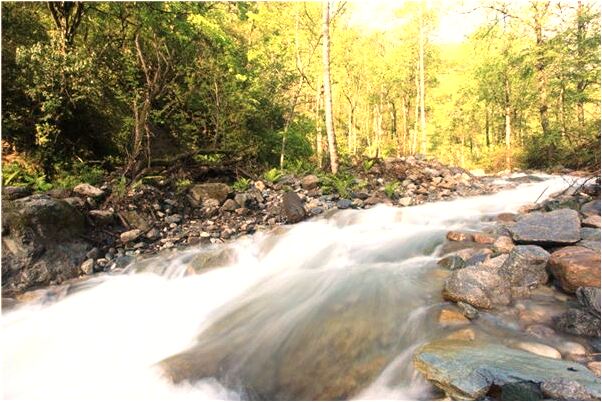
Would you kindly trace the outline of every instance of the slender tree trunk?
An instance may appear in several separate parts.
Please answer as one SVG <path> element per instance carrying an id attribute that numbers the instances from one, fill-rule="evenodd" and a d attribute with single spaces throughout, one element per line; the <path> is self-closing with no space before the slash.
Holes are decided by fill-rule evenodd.
<path id="1" fill-rule="evenodd" d="M 407 122 L 408 118 L 408 106 L 407 101 L 405 96 L 403 96 L 402 99 L 402 135 L 400 151 L 402 155 L 405 155 L 406 153 L 407 130 L 408 126 Z"/>
<path id="2" fill-rule="evenodd" d="M 425 104 L 425 83 L 424 60 L 424 20 L 423 16 L 424 10 L 424 2 L 422 0 L 420 10 L 420 41 L 419 48 L 420 56 L 419 54 L 420 89 L 420 117 L 421 139 L 421 153 L 426 156 L 427 150 L 427 136 L 426 127 Z"/>
<path id="3" fill-rule="evenodd" d="M 316 151 L 317 165 L 320 170 L 322 167 L 323 155 L 322 120 L 320 114 L 321 109 L 322 91 L 322 87 L 319 74 L 316 85 L 316 108 L 315 112 L 316 130 Z"/>
<path id="4" fill-rule="evenodd" d="M 334 126 L 332 96 L 330 76 L 330 36 L 329 32 L 330 16 L 330 7 L 329 0 L 323 0 L 323 62 L 324 84 L 325 117 L 325 121 L 328 140 L 329 151 L 331 172 L 335 175 L 338 171 L 338 158 L 336 140 Z"/>
<path id="5" fill-rule="evenodd" d="M 579 62 L 583 62 L 583 43 L 585 39 L 585 24 L 583 16 L 583 5 L 581 0 L 579 0 L 577 4 L 577 55 Z M 584 92 L 587 84 L 584 80 L 577 81 L 577 117 L 580 131 L 583 132 L 585 128 L 584 101 L 585 96 Z"/>
<path id="6" fill-rule="evenodd" d="M 511 137 L 512 133 L 511 126 L 511 116 L 510 93 L 510 84 L 507 75 L 505 77 L 504 95 L 505 105 L 505 135 L 506 157 L 506 168 L 510 170 L 511 164 Z"/>
<path id="7" fill-rule="evenodd" d="M 417 148 L 417 141 L 418 131 L 420 104 L 420 95 L 419 72 L 419 65 L 417 68 L 415 79 L 416 93 L 415 108 L 414 131 L 412 135 L 412 141 L 411 152 L 413 155 L 416 154 Z"/>
<path id="8" fill-rule="evenodd" d="M 486 108 L 485 125 L 486 147 L 487 146 L 488 149 L 490 146 L 490 118 L 489 107 L 487 104 Z"/>
<path id="9" fill-rule="evenodd" d="M 535 9 L 534 27 L 536 39 L 536 43 L 537 59 L 535 64 L 535 68 L 537 73 L 537 82 L 539 97 L 539 106 L 540 122 L 544 138 L 549 136 L 548 100 L 547 87 L 547 74 L 545 66 L 544 53 L 544 42 L 542 21 L 546 13 L 549 6 L 549 2 L 541 5 L 544 10 L 540 10 L 536 4 Z"/>

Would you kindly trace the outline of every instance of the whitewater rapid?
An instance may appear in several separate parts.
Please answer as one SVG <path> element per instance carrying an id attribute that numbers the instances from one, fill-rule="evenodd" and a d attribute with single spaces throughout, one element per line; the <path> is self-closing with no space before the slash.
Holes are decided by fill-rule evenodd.
<path id="1" fill-rule="evenodd" d="M 404 399 L 429 398 L 429 386 L 415 374 L 410 364 L 413 349 L 438 331 L 430 327 L 429 311 L 440 304 L 441 276 L 436 266 L 438 250 L 448 230 L 483 228 L 483 217 L 516 210 L 522 205 L 539 200 L 567 187 L 567 181 L 560 177 L 542 176 L 546 180 L 489 195 L 401 208 L 380 205 L 368 210 L 347 210 L 271 232 L 259 233 L 219 247 L 230 250 L 223 266 L 190 274 L 190 260 L 214 248 L 191 248 L 173 256 L 156 258 L 144 264 L 144 269 L 129 269 L 127 274 L 100 274 L 93 286 L 78 290 L 56 302 L 31 302 L 2 315 L 1 347 L 2 351 L 2 396 L 6 399 L 85 400 L 243 399 L 288 396 L 338 396 L 329 387 L 337 373 L 322 366 L 337 365 L 340 377 L 351 379 L 340 387 L 349 391 L 344 397 L 362 399 Z M 177 385 L 165 377 L 161 362 L 174 356 L 183 356 L 185 361 L 201 356 L 216 367 L 214 376 L 204 378 L 206 367 L 185 371 Z M 343 372 L 349 364 L 346 350 L 335 357 L 298 355 L 306 350 L 309 354 L 338 347 L 344 333 L 350 333 L 349 350 L 359 351 L 354 360 L 368 366 Z M 320 378 L 313 379 L 311 394 L 303 388 L 308 380 L 287 377 L 309 375 L 316 370 L 323 370 L 323 385 Z M 332 324 L 340 316 L 349 321 L 356 317 L 363 322 Z M 276 364 L 275 379 L 257 371 L 270 370 Z M 364 338 L 360 339 L 351 336 L 355 330 Z M 386 323 L 384 330 L 373 329 Z"/>

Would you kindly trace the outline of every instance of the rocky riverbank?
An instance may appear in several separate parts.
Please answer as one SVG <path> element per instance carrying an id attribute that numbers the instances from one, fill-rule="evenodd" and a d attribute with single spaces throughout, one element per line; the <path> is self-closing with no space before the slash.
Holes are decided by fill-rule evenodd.
<path id="1" fill-rule="evenodd" d="M 414 355 L 414 366 L 434 385 L 453 399 L 480 400 L 486 398 L 506 400 L 600 400 L 600 191 L 599 182 L 582 186 L 575 186 L 539 204 L 526 205 L 519 214 L 500 214 L 488 232 L 448 232 L 445 248 L 450 251 L 438 263 L 451 271 L 442 289 L 443 299 L 453 302 L 440 313 L 439 320 L 442 326 L 454 325 L 458 330 L 446 338 L 423 345 Z M 510 341 L 505 345 L 490 341 L 478 328 L 479 316 L 495 317 L 498 326 L 510 328 L 532 341 Z"/>
<path id="2" fill-rule="evenodd" d="M 294 223 L 338 209 L 366 209 L 381 203 L 403 207 L 428 202 L 489 193 L 499 189 L 491 177 L 476 177 L 463 169 L 445 166 L 437 161 L 411 157 L 396 159 L 376 160 L 351 170 L 346 178 L 286 175 L 272 181 L 265 179 L 249 180 L 247 188 L 235 190 L 231 180 L 191 183 L 185 188 L 178 186 L 175 180 L 144 180 L 126 191 L 115 176 L 97 187 L 83 182 L 72 189 L 32 195 L 26 188 L 3 187 L 2 254 L 3 296 L 11 297 L 27 290 L 63 282 L 68 279 L 123 267 L 138 255 L 147 256 L 163 251 L 197 245 L 219 243 L 279 225 Z"/>

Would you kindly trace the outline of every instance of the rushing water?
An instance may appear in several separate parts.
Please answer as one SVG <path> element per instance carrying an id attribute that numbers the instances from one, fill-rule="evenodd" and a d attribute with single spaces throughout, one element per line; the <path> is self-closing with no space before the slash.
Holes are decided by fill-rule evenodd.
<path id="1" fill-rule="evenodd" d="M 438 326 L 435 316 L 444 303 L 440 295 L 446 272 L 436 266 L 446 232 L 453 229 L 481 229 L 493 224 L 483 218 L 499 213 L 516 211 L 519 206 L 566 187 L 566 182 L 557 177 L 546 177 L 546 181 L 527 184 L 497 194 L 405 208 L 380 206 L 363 211 L 340 211 L 330 216 L 256 235 L 216 248 L 197 248 L 137 263 L 121 274 L 102 275 L 66 289 L 60 301 L 31 302 L 3 315 L 1 337 L 3 398 L 28 399 L 313 399 L 428 399 L 436 396 L 431 387 L 412 370 L 412 352 L 418 345 L 452 331 Z M 516 324 L 485 313 L 477 324 L 485 336 L 493 336 L 490 327 L 505 337 L 517 334 Z"/>

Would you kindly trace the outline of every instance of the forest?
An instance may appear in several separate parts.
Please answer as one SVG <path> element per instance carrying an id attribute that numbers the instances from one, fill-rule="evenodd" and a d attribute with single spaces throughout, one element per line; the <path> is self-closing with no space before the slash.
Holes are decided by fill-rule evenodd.
<path id="1" fill-rule="evenodd" d="M 476 7 L 484 17 L 481 25 L 461 42 L 449 44 L 432 39 L 438 27 L 441 2 L 400 1 L 393 26 L 367 28 L 352 22 L 354 2 L 26 2 L 2 2 L 2 107 L 3 183 L 33 182 L 40 187 L 53 182 L 69 181 L 67 173 L 84 177 L 120 167 L 128 178 L 136 177 L 144 167 L 182 155 L 213 161 L 235 160 L 253 170 L 326 171 L 372 159 L 421 154 L 452 165 L 495 172 L 508 169 L 600 168 L 600 14 L 597 2 L 534 0 L 516 2 L 487 0 Z"/>

